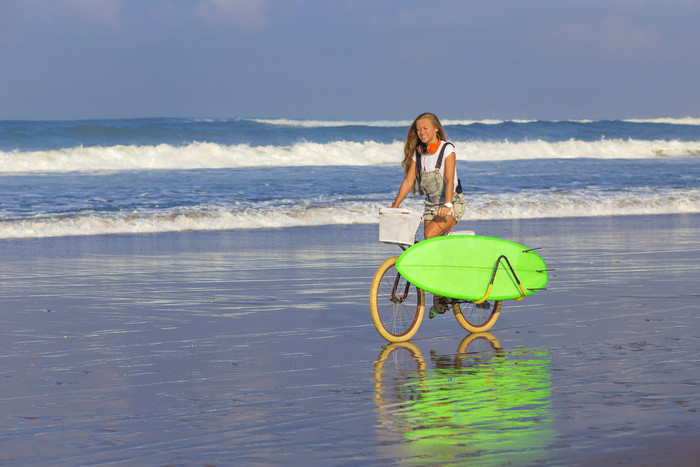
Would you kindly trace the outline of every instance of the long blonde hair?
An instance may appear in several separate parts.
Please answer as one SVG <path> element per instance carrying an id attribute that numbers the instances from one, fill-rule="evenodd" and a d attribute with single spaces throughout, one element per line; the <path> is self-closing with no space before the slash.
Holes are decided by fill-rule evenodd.
<path id="1" fill-rule="evenodd" d="M 401 165 L 404 171 L 404 175 L 406 176 L 409 170 L 419 142 L 417 131 L 417 121 L 421 119 L 429 119 L 434 127 L 438 129 L 437 137 L 442 141 L 447 141 L 447 139 L 445 131 L 437 116 L 432 113 L 424 113 L 415 118 L 407 133 L 404 149 L 404 158 Z M 423 191 L 420 186 L 417 176 L 414 185 L 411 189 L 411 193 L 414 194 L 418 190 L 419 195 L 423 195 Z"/>

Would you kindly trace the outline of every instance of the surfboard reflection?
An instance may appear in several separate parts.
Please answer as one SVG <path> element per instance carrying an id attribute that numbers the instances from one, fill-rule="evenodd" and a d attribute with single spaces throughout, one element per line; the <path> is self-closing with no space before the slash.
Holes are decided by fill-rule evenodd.
<path id="1" fill-rule="evenodd" d="M 416 464 L 451 463 L 478 457 L 479 462 L 491 460 L 501 463 L 511 462 L 515 465 L 530 464 L 547 457 L 547 447 L 553 442 L 554 432 L 551 426 L 551 364 L 547 351 L 518 348 L 508 351 L 502 349 L 498 340 L 490 332 L 468 335 L 460 344 L 455 354 L 441 355 L 432 352 L 427 361 L 416 346 L 409 342 L 391 344 L 383 348 L 375 362 L 374 383 L 378 422 L 377 434 L 388 458 Z"/>

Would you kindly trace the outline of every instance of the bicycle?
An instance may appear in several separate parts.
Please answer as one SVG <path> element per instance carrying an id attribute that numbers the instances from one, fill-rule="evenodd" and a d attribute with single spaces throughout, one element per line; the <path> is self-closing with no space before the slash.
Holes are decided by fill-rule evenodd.
<path id="1" fill-rule="evenodd" d="M 395 268 L 395 264 L 399 257 L 394 256 L 385 260 L 376 271 L 371 284 L 369 301 L 371 318 L 378 333 L 388 342 L 403 342 L 413 338 L 423 319 L 425 308 L 425 291 L 407 282 Z M 417 242 L 416 233 L 423 217 L 412 211 L 396 208 L 385 208 L 380 211 L 380 242 L 398 245 L 404 251 Z M 477 302 L 446 297 L 448 303 L 461 327 L 470 333 L 485 332 L 492 328 L 499 316 L 502 306 L 502 300 Z M 474 235 L 474 231 L 453 231 L 446 235 Z"/>

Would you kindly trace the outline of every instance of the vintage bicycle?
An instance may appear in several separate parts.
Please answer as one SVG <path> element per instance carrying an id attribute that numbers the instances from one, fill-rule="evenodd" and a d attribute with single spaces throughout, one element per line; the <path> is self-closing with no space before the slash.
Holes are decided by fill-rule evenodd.
<path id="1" fill-rule="evenodd" d="M 369 301 L 371 317 L 374 325 L 379 334 L 389 342 L 403 342 L 412 338 L 420 327 L 425 312 L 425 291 L 411 284 L 396 270 L 395 265 L 400 256 L 392 256 L 384 261 L 374 274 L 371 285 Z M 404 251 L 417 242 L 416 234 L 424 216 L 411 210 L 396 208 L 382 208 L 380 212 L 380 242 L 397 245 Z M 471 333 L 488 331 L 495 324 L 502 308 L 502 300 L 461 300 L 447 297 L 448 303 L 461 327 Z M 474 235 L 474 231 L 451 231 L 447 235 Z"/>

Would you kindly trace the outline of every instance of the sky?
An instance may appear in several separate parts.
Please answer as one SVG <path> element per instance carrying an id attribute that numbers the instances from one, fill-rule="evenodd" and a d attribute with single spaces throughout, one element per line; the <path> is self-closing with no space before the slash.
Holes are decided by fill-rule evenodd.
<path id="1" fill-rule="evenodd" d="M 596 119 L 700 116 L 700 0 L 125 0 L 0 0 L 0 119 L 52 119 L 174 117 L 251 117 L 348 120 L 410 119 L 422 111 L 432 111 L 444 118 L 485 119 Z"/>

